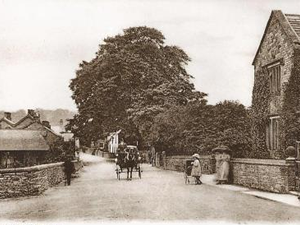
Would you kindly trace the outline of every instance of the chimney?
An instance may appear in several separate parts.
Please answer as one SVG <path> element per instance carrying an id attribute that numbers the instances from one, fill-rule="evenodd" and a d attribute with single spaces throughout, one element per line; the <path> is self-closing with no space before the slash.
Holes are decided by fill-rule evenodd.
<path id="1" fill-rule="evenodd" d="M 9 120 L 12 120 L 11 115 L 11 113 L 9 112 L 4 112 L 4 117 Z"/>
<path id="2" fill-rule="evenodd" d="M 42 125 L 50 129 L 51 129 L 51 125 L 50 125 L 49 121 L 42 121 Z"/>
<path id="3" fill-rule="evenodd" d="M 28 114 L 34 117 L 35 115 L 35 111 L 32 109 L 28 109 Z"/>
<path id="4" fill-rule="evenodd" d="M 28 115 L 32 116 L 33 118 L 39 120 L 40 119 L 40 115 L 34 110 L 32 109 L 28 109 Z"/>

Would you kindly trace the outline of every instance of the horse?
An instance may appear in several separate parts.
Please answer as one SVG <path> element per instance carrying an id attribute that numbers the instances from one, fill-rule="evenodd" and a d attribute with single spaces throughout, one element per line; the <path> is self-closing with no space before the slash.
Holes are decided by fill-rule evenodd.
<path id="1" fill-rule="evenodd" d="M 136 167 L 137 163 L 137 157 L 135 153 L 130 149 L 127 153 L 127 155 L 125 159 L 125 168 L 127 168 L 127 180 L 132 180 L 132 176 L 133 168 Z"/>

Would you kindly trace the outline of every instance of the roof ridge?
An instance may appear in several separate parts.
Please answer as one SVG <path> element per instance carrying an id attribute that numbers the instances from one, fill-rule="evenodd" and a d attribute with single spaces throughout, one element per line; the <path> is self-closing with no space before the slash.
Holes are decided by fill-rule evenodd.
<path id="1" fill-rule="evenodd" d="M 59 137 L 61 137 L 61 135 L 56 133 L 55 131 L 50 128 L 49 128 L 45 126 L 43 126 L 44 128 L 55 135 Z"/>
<path id="2" fill-rule="evenodd" d="M 284 18 L 285 18 L 289 25 L 294 34 L 295 34 L 297 38 L 299 43 L 300 43 L 300 39 L 298 34 L 297 33 L 289 20 L 286 15 L 288 15 L 283 13 Z"/>
<path id="3" fill-rule="evenodd" d="M 30 114 L 26 114 L 25 116 L 15 123 L 16 126 L 23 122 L 26 118 L 29 118 L 34 119 Z"/>
<path id="4" fill-rule="evenodd" d="M 2 117 L 0 120 L 0 121 L 4 121 L 3 120 L 7 122 L 11 125 L 15 125 L 15 123 L 11 120 L 7 119 L 6 117 Z"/>
<path id="5" fill-rule="evenodd" d="M 300 18 L 300 14 L 294 14 L 284 13 L 285 15 L 290 16 L 299 16 Z"/>

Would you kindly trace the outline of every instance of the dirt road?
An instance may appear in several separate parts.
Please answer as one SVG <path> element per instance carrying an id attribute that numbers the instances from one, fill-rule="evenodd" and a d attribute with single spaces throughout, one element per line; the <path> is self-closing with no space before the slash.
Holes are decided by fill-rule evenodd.
<path id="1" fill-rule="evenodd" d="M 136 172 L 132 181 L 123 180 L 117 181 L 114 169 L 114 164 L 104 160 L 101 160 L 83 168 L 79 177 L 73 180 L 71 186 L 60 185 L 50 189 L 40 196 L 16 199 L 0 200 L 0 218 L 12 221 L 61 221 L 82 221 L 115 220 L 141 220 L 148 219 L 157 221 L 192 220 L 214 220 L 231 222 L 260 221 L 300 221 L 300 208 L 286 205 L 279 203 L 261 199 L 248 195 L 207 185 L 185 185 L 182 173 L 161 170 L 147 165 L 143 165 L 142 179 L 139 179 Z M 125 179 L 125 174 L 121 175 Z"/>

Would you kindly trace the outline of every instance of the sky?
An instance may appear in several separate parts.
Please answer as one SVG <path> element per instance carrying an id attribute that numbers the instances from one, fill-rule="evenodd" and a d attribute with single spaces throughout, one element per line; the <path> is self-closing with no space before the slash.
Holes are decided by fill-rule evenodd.
<path id="1" fill-rule="evenodd" d="M 135 26 L 146 26 L 155 28 L 161 31 L 166 39 L 166 44 L 179 46 L 193 59 L 186 68 L 194 78 L 195 89 L 208 94 L 208 103 L 214 104 L 224 100 L 236 100 L 247 106 L 251 105 L 253 81 L 253 69 L 252 62 L 261 39 L 272 9 L 281 10 L 285 13 L 300 14 L 300 0 L 294 0 L 159 0 L 26 0 L 0 0 L 0 110 L 12 111 L 20 109 L 37 108 L 53 109 L 60 108 L 76 110 L 76 105 L 71 98 L 72 94 L 68 87 L 71 79 L 75 77 L 75 73 L 81 60 L 89 61 L 93 58 L 104 38 L 122 33 L 123 29 Z"/>

